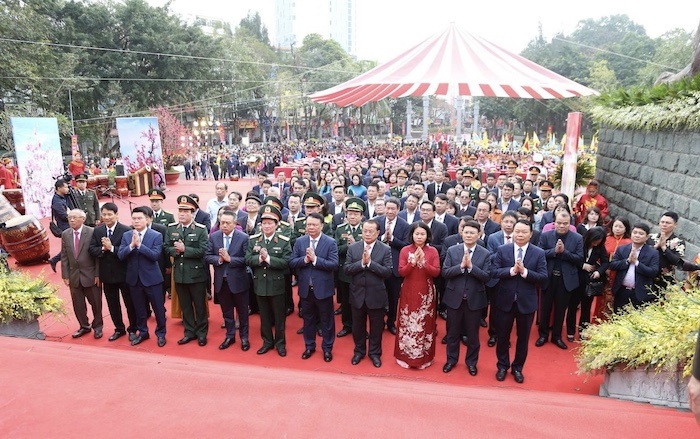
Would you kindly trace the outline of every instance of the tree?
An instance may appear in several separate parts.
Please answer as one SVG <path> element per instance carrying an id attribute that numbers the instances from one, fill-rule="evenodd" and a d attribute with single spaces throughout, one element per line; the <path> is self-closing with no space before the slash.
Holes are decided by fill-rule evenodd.
<path id="1" fill-rule="evenodd" d="M 668 72 L 661 73 L 657 79 L 656 83 L 670 83 L 675 82 L 685 77 L 692 77 L 700 73 L 700 24 L 699 24 L 695 34 L 691 48 L 690 62 L 679 72 L 675 74 Z"/>
<path id="2" fill-rule="evenodd" d="M 246 17 L 241 20 L 237 30 L 245 32 L 250 36 L 260 42 L 270 47 L 270 42 L 267 27 L 263 24 L 260 16 L 258 12 L 249 11 Z"/>

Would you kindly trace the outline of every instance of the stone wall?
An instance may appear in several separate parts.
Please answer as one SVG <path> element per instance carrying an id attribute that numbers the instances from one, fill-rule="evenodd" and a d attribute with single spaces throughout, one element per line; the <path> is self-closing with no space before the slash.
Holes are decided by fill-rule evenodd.
<path id="1" fill-rule="evenodd" d="M 698 166 L 700 162 L 700 132 L 651 132 L 608 129 L 602 128 L 599 133 L 599 145 L 597 161 L 596 178 L 601 182 L 601 192 L 609 202 L 611 215 L 626 215 L 632 223 L 644 221 L 653 226 L 653 231 L 658 231 L 658 220 L 664 211 L 672 210 L 678 213 L 680 218 L 676 233 L 682 236 L 687 242 L 686 255 L 692 259 L 700 250 L 700 170 Z"/>

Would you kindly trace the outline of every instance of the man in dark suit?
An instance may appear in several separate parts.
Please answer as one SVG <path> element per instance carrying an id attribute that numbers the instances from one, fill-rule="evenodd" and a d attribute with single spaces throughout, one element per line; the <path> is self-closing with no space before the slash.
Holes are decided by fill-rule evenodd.
<path id="1" fill-rule="evenodd" d="M 343 337 L 352 333 L 352 309 L 350 303 L 350 284 L 351 278 L 344 272 L 343 267 L 346 260 L 347 251 L 349 246 L 361 240 L 362 232 L 362 222 L 363 218 L 362 213 L 365 208 L 364 201 L 359 198 L 353 197 L 348 200 L 348 207 L 346 211 L 343 215 L 347 217 L 347 222 L 341 224 L 336 228 L 334 237 L 338 249 L 339 263 L 339 269 L 337 273 L 337 283 L 338 301 L 340 305 L 341 320 L 343 325 L 342 329 L 338 332 L 337 337 Z"/>
<path id="2" fill-rule="evenodd" d="M 399 274 L 398 269 L 400 252 L 402 248 L 408 246 L 408 236 L 409 224 L 405 221 L 397 216 L 399 210 L 400 202 L 398 198 L 392 197 L 385 202 L 385 216 L 380 216 L 375 218 L 380 226 L 380 241 L 390 246 L 392 255 L 392 263 L 393 267 L 391 276 L 385 281 L 389 301 L 386 326 L 389 331 L 394 335 L 397 331 L 396 327 L 397 309 L 400 292 L 403 279 Z"/>
<path id="3" fill-rule="evenodd" d="M 404 209 L 399 212 L 398 216 L 409 224 L 420 220 L 419 201 L 419 197 L 413 193 L 407 195 L 404 204 Z"/>
<path id="4" fill-rule="evenodd" d="M 679 252 L 680 248 L 685 248 L 685 241 L 674 233 L 680 216 L 674 211 L 668 211 L 663 213 L 659 221 L 659 233 L 651 234 L 647 243 L 655 248 L 659 254 L 659 272 L 654 281 L 654 290 L 658 292 L 677 280 L 675 274 L 676 269 L 682 269 L 683 262 L 682 257 L 683 254 Z"/>
<path id="5" fill-rule="evenodd" d="M 534 345 L 540 347 L 546 343 L 549 335 L 549 326 L 551 311 L 554 306 L 554 317 L 551 341 L 558 347 L 562 349 L 568 348 L 561 338 L 562 327 L 572 292 L 579 286 L 579 280 L 578 267 L 582 265 L 584 261 L 582 236 L 569 230 L 570 222 L 570 215 L 565 212 L 558 214 L 555 219 L 555 229 L 541 234 L 539 246 L 545 251 L 547 261 L 549 281 L 547 289 L 542 290 L 541 298 L 542 302 L 539 329 L 539 337 Z"/>
<path id="6" fill-rule="evenodd" d="M 138 336 L 131 341 L 131 345 L 137 345 L 149 338 L 147 319 L 147 302 L 153 308 L 156 320 L 155 333 L 158 339 L 158 346 L 163 347 L 166 343 L 166 321 L 163 288 L 163 278 L 157 262 L 161 258 L 163 251 L 163 236 L 159 233 L 148 228 L 148 208 L 144 206 L 133 209 L 131 216 L 133 230 L 126 231 L 122 236 L 118 254 L 120 260 L 127 262 L 126 281 L 129 286 L 136 314 L 136 324 L 138 331 Z"/>
<path id="7" fill-rule="evenodd" d="M 305 350 L 302 355 L 302 359 L 308 359 L 316 351 L 316 329 L 320 322 L 324 360 L 329 363 L 332 359 L 332 349 L 335 338 L 335 324 L 333 310 L 334 282 L 334 272 L 338 270 L 338 249 L 334 239 L 322 233 L 324 221 L 323 216 L 318 213 L 312 213 L 307 216 L 306 227 L 306 235 L 297 239 L 290 259 L 290 269 L 297 269 L 298 287 L 298 293 L 302 300 L 302 315 L 304 322 L 303 331 Z"/>
<path id="8" fill-rule="evenodd" d="M 447 207 L 448 203 L 448 197 L 444 194 L 437 194 L 435 198 L 435 209 L 436 207 L 435 219 L 440 222 L 446 225 L 448 232 L 448 236 L 454 234 L 458 232 L 459 223 L 459 219 L 457 217 L 446 212 Z"/>
<path id="9" fill-rule="evenodd" d="M 476 214 L 476 208 L 471 205 L 471 198 L 470 191 L 466 189 L 462 189 L 458 195 L 458 200 L 459 202 L 458 209 L 454 215 L 458 217 L 466 216 L 470 216 L 474 218 Z"/>
<path id="10" fill-rule="evenodd" d="M 162 284 L 163 294 L 168 294 L 168 298 L 170 298 L 170 292 L 171 272 L 172 266 L 170 258 L 165 251 L 164 246 L 160 257 L 158 260 L 158 265 L 164 280 Z M 147 206 L 141 206 L 147 216 L 147 227 L 161 234 L 163 238 L 163 242 L 165 242 L 167 231 L 167 227 L 155 222 L 154 213 L 153 209 Z M 150 315 L 150 310 L 148 314 Z"/>
<path id="11" fill-rule="evenodd" d="M 391 275 L 393 266 L 390 247 L 378 240 L 379 234 L 379 223 L 375 220 L 368 220 L 363 224 L 362 241 L 350 245 L 347 252 L 347 257 L 344 267 L 346 274 L 351 277 L 350 290 L 350 300 L 352 308 L 353 326 L 352 330 L 355 347 L 351 363 L 357 365 L 367 353 L 367 322 L 369 318 L 369 357 L 375 367 L 381 367 L 382 339 L 384 310 L 389 303 L 384 281 Z"/>
<path id="12" fill-rule="evenodd" d="M 242 193 L 235 191 L 233 191 L 228 194 L 227 198 L 229 207 L 233 212 L 237 223 L 241 228 L 245 227 L 247 220 L 247 213 L 242 209 L 240 209 L 240 204 L 243 198 Z"/>
<path id="13" fill-rule="evenodd" d="M 232 213 L 223 212 L 219 220 L 219 230 L 210 235 L 204 261 L 214 266 L 214 287 L 215 301 L 220 304 L 226 329 L 225 339 L 218 348 L 222 350 L 226 349 L 235 342 L 236 324 L 234 316 L 234 310 L 238 313 L 241 347 L 243 351 L 249 350 L 249 294 L 250 284 L 246 269 L 245 256 L 248 246 L 248 234 L 235 229 L 236 221 L 235 217 Z"/>
<path id="14" fill-rule="evenodd" d="M 445 181 L 444 173 L 442 171 L 438 171 L 435 175 L 435 182 L 428 184 L 426 188 L 426 192 L 429 200 L 434 202 L 435 195 L 439 193 L 446 194 L 448 189 L 451 187 L 449 182 Z"/>
<path id="15" fill-rule="evenodd" d="M 126 262 L 120 260 L 117 253 L 123 234 L 130 228 L 118 221 L 118 208 L 116 204 L 109 202 L 103 205 L 101 209 L 101 217 L 102 223 L 94 229 L 89 249 L 90 255 L 99 260 L 99 277 L 102 284 L 110 315 L 115 327 L 115 333 L 109 337 L 108 341 L 114 341 L 128 333 L 130 341 L 136 337 L 137 325 L 136 313 L 130 292 L 126 280 Z M 124 302 L 130 326 L 125 326 L 122 315 L 120 295 Z"/>
<path id="16" fill-rule="evenodd" d="M 491 205 L 486 201 L 480 201 L 477 205 L 476 210 L 476 214 L 475 218 L 480 225 L 482 230 L 482 234 L 481 238 L 484 242 L 488 242 L 488 239 L 491 234 L 496 232 L 500 230 L 500 225 L 489 218 L 490 213 L 491 209 Z"/>
<path id="17" fill-rule="evenodd" d="M 630 303 L 637 308 L 645 303 L 657 299 L 650 290 L 659 271 L 659 253 L 655 248 L 646 243 L 649 237 L 650 229 L 648 225 L 642 223 L 634 224 L 631 234 L 632 243 L 618 247 L 608 268 L 617 272 L 612 290 L 614 297 L 614 311 L 618 312 L 621 308 Z"/>
<path id="18" fill-rule="evenodd" d="M 510 182 L 506 182 L 503 186 L 501 192 L 501 198 L 499 198 L 497 202 L 497 206 L 504 212 L 511 210 L 514 211 L 520 207 L 520 203 L 512 198 L 515 186 Z"/>
<path id="19" fill-rule="evenodd" d="M 55 192 L 52 198 L 51 206 L 52 218 L 62 232 L 70 228 L 67 216 L 68 211 L 71 209 L 76 208 L 73 204 L 74 197 L 69 196 L 70 192 L 70 187 L 67 182 L 62 179 L 57 179 L 54 184 L 55 188 Z M 61 254 L 60 252 L 48 260 L 52 269 L 56 273 L 56 266 L 61 259 Z"/>
<path id="20" fill-rule="evenodd" d="M 93 228 L 83 225 L 86 217 L 85 212 L 79 209 L 71 209 L 67 216 L 70 227 L 62 232 L 61 239 L 61 272 L 65 285 L 69 287 L 75 315 L 81 327 L 71 337 L 78 338 L 94 330 L 94 336 L 97 340 L 103 336 L 102 293 L 99 287 L 99 260 L 90 255 L 89 248 L 93 233 Z M 88 321 L 86 301 L 90 304 L 93 314 L 92 324 Z"/>
<path id="21" fill-rule="evenodd" d="M 209 213 L 201 209 L 197 208 L 197 209 L 194 213 L 194 221 L 205 226 L 208 235 L 211 228 L 212 221 L 211 223 L 212 218 Z M 199 207 L 199 196 L 193 193 L 188 195 L 196 202 Z"/>
<path id="22" fill-rule="evenodd" d="M 509 367 L 517 383 L 524 383 L 523 367 L 527 357 L 530 333 L 538 303 L 537 286 L 547 282 L 547 264 L 544 250 L 529 244 L 533 226 L 527 220 L 519 220 L 515 225 L 513 234 L 514 244 L 508 244 L 499 247 L 492 261 L 491 275 L 499 278 L 498 290 L 494 302 L 494 316 L 498 341 L 496 346 L 497 370 L 496 377 L 498 381 L 504 381 Z M 514 321 L 517 335 L 515 358 L 511 364 L 509 353 L 510 337 Z"/>
<path id="23" fill-rule="evenodd" d="M 490 277 L 491 254 L 485 249 L 476 243 L 480 234 L 480 225 L 474 220 L 466 222 L 462 230 L 463 245 L 456 245 L 448 249 L 446 258 L 441 273 L 447 281 L 443 300 L 447 307 L 447 361 L 443 368 L 443 372 L 447 373 L 451 371 L 459 360 L 459 342 L 464 329 L 466 329 L 467 343 L 467 353 L 465 361 L 470 374 L 474 377 L 477 373 L 477 364 L 480 347 L 479 336 L 479 326 L 482 310 L 487 304 L 487 298 L 484 284 Z"/>

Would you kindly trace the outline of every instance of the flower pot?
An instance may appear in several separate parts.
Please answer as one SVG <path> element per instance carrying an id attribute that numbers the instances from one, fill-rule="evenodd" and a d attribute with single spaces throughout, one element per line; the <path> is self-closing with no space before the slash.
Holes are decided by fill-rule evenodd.
<path id="1" fill-rule="evenodd" d="M 618 366 L 606 371 L 604 381 L 599 390 L 599 395 L 638 402 L 646 402 L 655 405 L 677 408 L 689 408 L 687 385 L 690 378 L 683 378 L 682 367 L 675 371 L 664 371 L 658 372 L 644 368 L 626 368 L 622 366 Z"/>
<path id="2" fill-rule="evenodd" d="M 174 171 L 165 171 L 165 175 L 166 185 L 173 185 L 177 184 L 180 176 L 180 172 Z"/>
<path id="3" fill-rule="evenodd" d="M 30 321 L 18 320 L 14 320 L 8 323 L 0 324 L 0 335 L 4 336 L 26 338 L 44 340 L 46 335 L 40 331 L 38 319 L 34 319 Z"/>

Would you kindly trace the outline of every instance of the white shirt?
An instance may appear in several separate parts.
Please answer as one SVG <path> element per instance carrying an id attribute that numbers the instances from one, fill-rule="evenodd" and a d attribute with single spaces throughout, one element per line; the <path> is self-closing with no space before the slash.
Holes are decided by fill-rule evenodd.
<path id="1" fill-rule="evenodd" d="M 622 284 L 624 287 L 634 289 L 635 287 L 635 279 L 636 267 L 640 261 L 637 260 L 634 264 L 630 264 L 624 278 L 623 279 Z M 636 252 L 637 259 L 641 250 L 641 246 L 638 250 L 632 247 L 630 254 L 632 254 L 632 252 Z"/>

